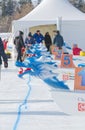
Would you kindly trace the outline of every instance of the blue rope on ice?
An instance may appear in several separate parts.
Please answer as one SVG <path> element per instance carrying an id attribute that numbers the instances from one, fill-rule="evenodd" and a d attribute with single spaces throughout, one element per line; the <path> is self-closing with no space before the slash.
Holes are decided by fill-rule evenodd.
<path id="1" fill-rule="evenodd" d="M 30 95 L 31 89 L 30 83 L 31 79 L 29 74 L 28 88 L 28 90 L 25 98 L 20 106 L 19 105 L 18 112 L 16 122 L 15 122 L 13 130 L 17 130 L 17 128 L 19 124 L 20 119 L 22 114 L 22 107 L 26 105 L 27 103 L 27 101 Z"/>

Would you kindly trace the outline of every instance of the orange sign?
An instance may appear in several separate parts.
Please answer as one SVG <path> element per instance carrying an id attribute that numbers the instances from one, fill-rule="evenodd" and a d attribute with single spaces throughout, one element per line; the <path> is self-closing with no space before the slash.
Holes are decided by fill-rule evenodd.
<path id="1" fill-rule="evenodd" d="M 64 68 L 74 68 L 75 66 L 73 62 L 73 55 L 71 54 L 62 54 L 61 59 L 61 67 Z"/>
<path id="2" fill-rule="evenodd" d="M 61 60 L 61 56 L 63 52 L 63 49 L 60 49 L 56 46 L 52 45 L 51 48 L 51 52 L 54 56 L 54 59 L 57 60 Z"/>
<path id="3" fill-rule="evenodd" d="M 56 53 L 56 46 L 52 45 L 51 48 L 51 52 L 54 56 Z"/>
<path id="4" fill-rule="evenodd" d="M 74 88 L 76 90 L 85 90 L 85 69 L 80 67 L 81 68 L 77 67 L 75 69 L 75 75 Z"/>
<path id="5" fill-rule="evenodd" d="M 63 49 L 57 49 L 54 59 L 57 60 L 61 60 L 62 52 L 63 54 Z"/>

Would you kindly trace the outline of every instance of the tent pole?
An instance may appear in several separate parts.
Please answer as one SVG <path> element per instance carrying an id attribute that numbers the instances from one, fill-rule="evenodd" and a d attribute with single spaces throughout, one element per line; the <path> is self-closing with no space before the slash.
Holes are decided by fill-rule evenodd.
<path id="1" fill-rule="evenodd" d="M 62 17 L 57 17 L 57 30 L 61 31 L 59 32 L 61 33 L 62 20 Z"/>

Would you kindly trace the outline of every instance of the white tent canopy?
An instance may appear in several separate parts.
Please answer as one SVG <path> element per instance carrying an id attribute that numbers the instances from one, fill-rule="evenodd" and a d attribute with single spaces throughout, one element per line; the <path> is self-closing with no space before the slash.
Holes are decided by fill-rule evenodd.
<path id="1" fill-rule="evenodd" d="M 34 21 L 39 20 L 41 21 L 42 20 L 48 21 L 46 20 L 55 20 L 56 18 L 61 16 L 63 20 L 78 20 L 82 19 L 80 20 L 85 20 L 85 16 L 82 12 L 77 9 L 72 5 L 67 1 L 69 0 L 43 0 L 40 5 L 39 5 L 32 11 L 24 17 L 18 20 L 21 21 L 36 20 Z"/>
<path id="2" fill-rule="evenodd" d="M 78 43 L 80 47 L 84 48 L 85 50 L 85 45 L 84 47 L 83 43 L 85 40 L 84 33 L 85 35 L 85 14 L 80 11 L 71 5 L 68 1 L 69 0 L 43 0 L 35 9 L 28 14 L 22 18 L 18 20 L 14 21 L 13 22 L 12 30 L 14 35 L 20 30 L 24 31 L 25 35 L 28 33 L 29 26 L 30 27 L 41 25 L 53 24 L 57 24 L 57 19 L 58 17 L 62 17 L 61 30 L 63 36 L 66 42 L 71 43 L 71 44 L 74 43 Z"/>

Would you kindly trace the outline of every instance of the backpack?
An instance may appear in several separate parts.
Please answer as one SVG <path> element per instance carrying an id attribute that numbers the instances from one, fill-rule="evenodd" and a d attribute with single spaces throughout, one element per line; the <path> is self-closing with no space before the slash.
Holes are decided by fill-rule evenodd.
<path id="1" fill-rule="evenodd" d="M 15 37 L 14 42 L 15 47 L 16 45 L 16 49 L 18 49 L 19 45 L 19 37 Z"/>

